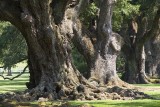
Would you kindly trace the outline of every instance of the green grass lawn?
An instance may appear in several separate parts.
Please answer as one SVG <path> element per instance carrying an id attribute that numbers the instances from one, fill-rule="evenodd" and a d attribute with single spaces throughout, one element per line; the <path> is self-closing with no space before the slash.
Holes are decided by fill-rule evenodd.
<path id="1" fill-rule="evenodd" d="M 25 89 L 26 89 L 25 83 L 27 82 L 29 77 L 29 73 L 27 72 L 25 73 L 21 76 L 17 78 L 16 78 L 13 80 L 4 80 L 1 76 L 0 79 L 0 93 L 2 93 L 15 90 L 15 91 L 19 91 L 20 90 L 21 91 Z M 13 75 L 11 76 L 5 76 L 11 78 L 19 74 L 17 73 L 13 73 Z"/>
<path id="2" fill-rule="evenodd" d="M 26 89 L 25 83 L 28 82 L 29 78 L 29 74 L 27 70 L 26 73 L 25 73 L 19 77 L 14 79 L 15 80 L 4 80 L 1 76 L 0 79 L 0 93 L 4 93 L 12 91 L 22 91 Z M 11 78 L 19 74 L 23 69 L 26 65 L 26 63 L 21 63 L 19 64 L 15 66 L 17 67 L 12 68 L 12 76 L 5 76 L 7 75 L 7 71 L 6 73 L 5 71 L 3 75 L 6 77 Z M 0 73 L 2 73 L 1 71 Z"/>
<path id="3" fill-rule="evenodd" d="M 135 84 L 133 85 L 144 87 L 153 87 L 154 88 L 159 87 L 160 89 L 160 83 L 158 84 Z"/>
<path id="4" fill-rule="evenodd" d="M 120 100 L 112 100 L 100 101 L 96 101 L 82 102 L 83 101 L 79 102 L 70 102 L 74 105 L 80 105 L 86 103 L 94 106 L 95 107 L 160 107 L 160 100 L 151 100 L 147 99 L 145 100 L 130 100 L 126 101 Z"/>
<path id="5" fill-rule="evenodd" d="M 86 104 L 86 103 L 94 106 L 95 107 L 160 107 L 160 100 L 144 99 L 140 100 L 114 100 L 92 101 L 70 101 L 70 104 L 73 105 L 77 105 Z M 12 91 L 22 91 L 26 89 L 25 83 L 27 82 L 29 77 L 29 73 L 27 71 L 26 73 L 19 77 L 14 80 L 10 81 L 11 80 L 2 80 L 4 79 L 0 77 L 0 93 L 4 93 Z M 152 91 L 146 91 L 144 92 L 158 99 L 160 99 L 160 90 L 156 91 L 156 88 L 160 88 L 160 84 L 136 84 L 136 86 L 143 87 L 150 87 L 154 90 Z M 38 106 L 38 102 L 29 102 L 26 104 L 26 103 L 23 104 L 21 103 L 23 105 L 25 104 L 29 106 L 25 106 L 26 107 Z M 20 69 L 19 68 L 15 68 L 14 72 L 12 77 L 18 74 L 20 72 L 15 72 L 16 70 L 20 71 Z M 48 102 L 48 104 L 50 104 L 53 102 Z M 19 103 L 15 103 L 15 105 L 18 105 Z M 14 106 L 17 107 L 19 106 Z M 22 106 L 19 107 L 24 107 Z M 6 75 L 5 73 L 4 75 Z M 0 106 L 1 107 L 1 103 Z"/>
<path id="6" fill-rule="evenodd" d="M 153 97 L 160 100 L 160 84 L 135 84 L 135 85 L 140 87 L 151 88 L 150 91 L 144 91 L 144 93 L 145 93 L 152 96 Z"/>

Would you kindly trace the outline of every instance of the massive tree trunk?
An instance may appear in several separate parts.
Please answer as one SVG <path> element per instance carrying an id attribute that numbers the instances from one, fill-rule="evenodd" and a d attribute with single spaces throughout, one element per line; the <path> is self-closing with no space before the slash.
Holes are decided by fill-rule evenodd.
<path id="1" fill-rule="evenodd" d="M 103 2 L 99 1 L 100 3 L 100 12 L 98 16 L 99 16 L 97 20 L 98 20 L 98 24 L 95 29 L 95 33 L 91 32 L 81 25 L 79 27 L 75 27 L 74 30 L 75 38 L 74 36 L 72 40 L 74 44 L 78 49 L 81 54 L 83 54 L 84 57 L 90 70 L 90 76 L 89 81 L 93 83 L 95 85 L 107 85 L 105 84 L 112 85 L 117 85 L 121 86 L 125 84 L 125 83 L 120 80 L 117 74 L 116 69 L 116 59 L 119 52 L 121 48 L 122 42 L 122 38 L 117 34 L 112 32 L 112 26 L 111 22 L 112 18 L 112 8 L 115 1 L 113 0 L 104 0 Z M 80 30 L 76 28 L 81 28 L 82 30 L 81 32 Z"/>
<path id="2" fill-rule="evenodd" d="M 47 1 L 41 1 L 39 5 L 45 8 L 39 10 L 37 3 L 35 5 L 31 0 L 30 2 L 32 3 L 26 3 L 24 2 L 23 6 L 23 10 L 24 12 L 22 18 L 22 20 L 24 31 L 22 32 L 27 42 L 29 54 L 29 62 L 30 80 L 28 84 L 28 88 L 35 88 L 34 91 L 40 92 L 40 94 L 49 92 L 50 96 L 51 97 L 56 99 L 60 97 L 65 97 L 67 92 L 70 93 L 74 90 L 73 89 L 80 85 L 83 80 L 81 76 L 75 68 L 73 64 L 72 65 L 71 52 L 71 48 L 69 43 L 68 43 L 66 35 L 61 33 L 58 24 L 57 26 L 53 23 L 52 12 L 51 7 L 50 9 L 51 2 Z M 26 6 L 30 6 L 29 8 Z"/>
<path id="3" fill-rule="evenodd" d="M 28 48 L 28 58 L 29 70 L 30 76 L 29 83 L 25 83 L 29 89 L 32 89 L 30 93 L 34 93 L 33 99 L 37 99 L 40 97 L 50 97 L 50 99 L 75 99 L 79 98 L 73 95 L 77 92 L 86 92 L 85 87 L 87 86 L 88 88 L 92 87 L 83 77 L 74 66 L 72 62 L 71 52 L 71 48 L 70 44 L 68 40 L 69 37 L 73 36 L 72 28 L 73 24 L 72 20 L 73 21 L 77 15 L 81 7 L 85 1 L 64 1 L 54 0 L 53 2 L 50 0 L 44 0 L 40 1 L 38 0 L 30 1 L 26 0 L 20 1 L 1 1 L 0 10 L 7 10 L 0 13 L 1 20 L 5 20 L 9 21 L 16 26 L 20 30 L 26 41 Z M 7 7 L 10 3 L 14 7 L 15 11 L 13 12 Z M 87 98 L 89 91 L 87 90 L 88 94 L 84 94 L 83 98 Z"/>
<path id="4" fill-rule="evenodd" d="M 100 10 L 98 22 L 97 29 L 97 37 L 96 52 L 94 62 L 92 66 L 94 67 L 92 68 L 91 69 L 91 75 L 90 80 L 91 82 L 95 82 L 95 81 L 102 85 L 105 84 L 112 85 L 116 85 L 123 86 L 125 83 L 120 80 L 117 74 L 116 69 L 116 62 L 117 56 L 121 48 L 123 41 L 122 43 L 122 38 L 117 34 L 112 32 L 112 11 L 113 5 L 115 1 L 113 0 L 105 0 L 100 3 Z"/>
<path id="5" fill-rule="evenodd" d="M 119 78 L 117 74 L 116 67 L 116 60 L 118 53 L 120 50 L 120 45 L 122 44 L 116 44 L 118 43 L 116 42 L 121 43 L 121 37 L 119 35 L 115 34 L 109 34 L 109 36 L 105 39 L 101 41 L 99 46 L 101 46 L 98 49 L 98 53 L 96 53 L 96 58 L 95 56 L 94 62 L 92 66 L 94 66 L 91 69 L 91 75 L 90 80 L 91 82 L 95 82 L 95 81 L 102 85 L 105 84 L 112 85 L 116 85 L 123 86 L 124 84 Z"/>

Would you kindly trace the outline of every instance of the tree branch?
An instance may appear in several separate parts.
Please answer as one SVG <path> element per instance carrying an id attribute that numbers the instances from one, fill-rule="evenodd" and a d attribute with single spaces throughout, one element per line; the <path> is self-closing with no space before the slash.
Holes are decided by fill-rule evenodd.
<path id="1" fill-rule="evenodd" d="M 79 0 L 79 2 L 77 6 L 76 5 L 75 9 L 77 13 L 76 15 L 79 16 L 79 15 L 85 8 L 89 3 L 89 0 Z"/>
<path id="2" fill-rule="evenodd" d="M 143 37 L 139 40 L 139 45 L 142 45 L 151 38 L 158 35 L 159 33 L 160 35 L 160 6 L 159 8 L 153 22 L 152 27 L 149 31 L 145 33 Z"/>
<path id="3" fill-rule="evenodd" d="M 20 20 L 21 13 L 20 2 L 20 0 L 0 0 L 0 20 L 4 21 L 8 21 L 15 25 L 20 26 L 21 25 L 20 22 L 21 18 Z"/>
<path id="4" fill-rule="evenodd" d="M 114 0 L 103 0 L 100 7 L 99 19 L 98 24 L 98 32 L 99 36 L 98 39 L 101 40 L 102 38 L 102 40 L 107 37 L 107 36 L 112 35 L 112 23 L 111 25 L 112 17 L 112 6 L 114 2 Z"/>
<path id="5" fill-rule="evenodd" d="M 2 77 L 5 81 L 6 79 L 10 80 L 14 80 L 14 79 L 19 77 L 20 76 L 25 73 L 25 72 L 28 67 L 28 65 L 27 65 L 20 74 L 19 74 L 12 78 L 4 77 L 6 76 L 0 75 L 0 77 Z"/>
<path id="6" fill-rule="evenodd" d="M 0 68 L 4 68 L 4 66 L 0 66 Z"/>
<path id="7" fill-rule="evenodd" d="M 73 31 L 74 35 L 72 39 L 72 41 L 74 45 L 78 50 L 85 58 L 88 65 L 91 63 L 94 58 L 93 58 L 95 54 L 95 49 L 94 45 L 91 40 L 91 38 L 90 40 L 91 35 L 90 31 L 89 31 L 83 26 L 82 25 L 80 29 L 82 30 L 76 29 L 80 27 L 77 27 L 73 28 Z M 77 25 L 79 25 L 78 23 Z"/>

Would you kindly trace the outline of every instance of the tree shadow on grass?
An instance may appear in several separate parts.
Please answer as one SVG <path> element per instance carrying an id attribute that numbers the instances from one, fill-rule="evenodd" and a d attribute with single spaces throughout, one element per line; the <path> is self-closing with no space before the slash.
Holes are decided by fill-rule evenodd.
<path id="1" fill-rule="evenodd" d="M 154 97 L 153 98 L 160 100 L 160 94 L 155 94 L 150 96 Z"/>
<path id="2" fill-rule="evenodd" d="M 114 101 L 110 102 L 109 101 L 103 102 L 87 102 L 90 104 L 94 106 L 95 107 L 160 107 L 160 100 L 136 100 L 138 101 L 134 100 L 136 101 L 132 100 L 134 101 L 128 101 L 130 102 L 126 101 L 123 102 L 122 100 L 121 102 L 117 101 L 113 102 Z"/>
<path id="3" fill-rule="evenodd" d="M 37 104 L 33 104 L 27 103 L 18 103 L 14 101 L 8 101 L 6 102 L 0 102 L 0 107 L 41 107 Z"/>
<path id="4" fill-rule="evenodd" d="M 0 107 L 80 107 L 78 106 L 72 106 L 70 103 L 61 101 L 46 102 L 23 102 L 9 101 L 3 101 L 5 102 L 0 102 Z"/>
<path id="5" fill-rule="evenodd" d="M 1 86 L 4 85 L 23 85 L 27 82 L 29 81 L 27 80 L 0 80 Z"/>

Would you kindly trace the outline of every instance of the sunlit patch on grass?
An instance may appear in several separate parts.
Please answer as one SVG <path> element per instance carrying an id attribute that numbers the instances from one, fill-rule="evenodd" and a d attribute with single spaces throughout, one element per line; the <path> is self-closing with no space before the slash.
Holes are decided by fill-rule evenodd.
<path id="1" fill-rule="evenodd" d="M 135 86 L 148 87 L 159 87 L 160 89 L 160 84 L 134 84 Z"/>
<path id="2" fill-rule="evenodd" d="M 27 70 L 26 73 L 22 74 L 20 77 L 16 78 L 15 79 L 11 81 L 12 80 L 4 80 L 1 76 L 0 79 L 0 93 L 4 93 L 14 91 L 14 92 L 17 91 L 23 91 L 27 89 L 25 84 L 29 81 L 29 74 Z M 12 69 L 12 76 L 6 76 L 7 75 L 7 71 L 6 73 L 5 71 L 3 75 L 10 78 L 11 78 L 19 74 L 23 69 L 26 65 L 26 63 L 19 63 L 17 67 Z"/>

